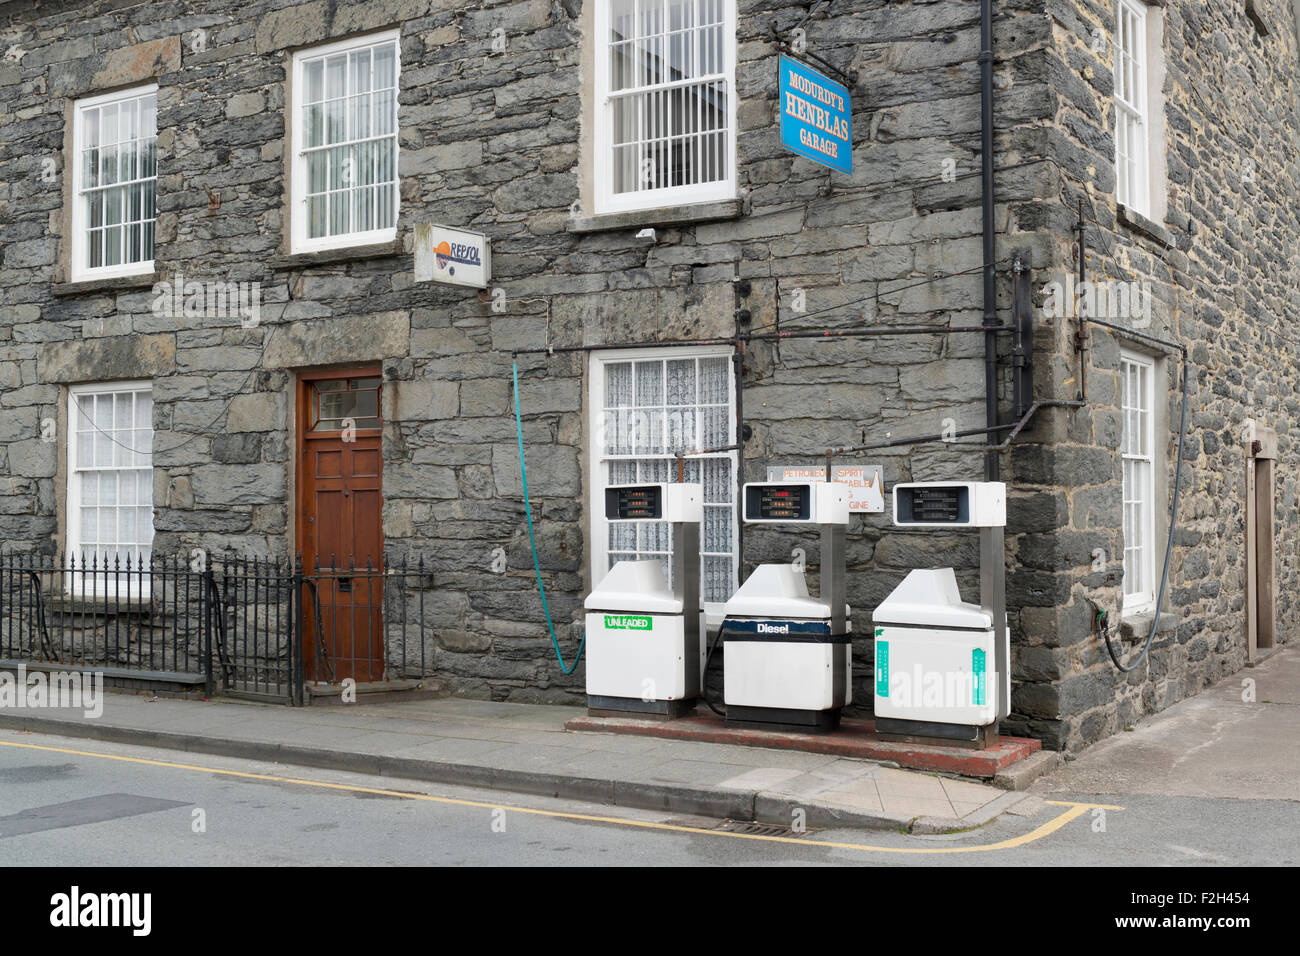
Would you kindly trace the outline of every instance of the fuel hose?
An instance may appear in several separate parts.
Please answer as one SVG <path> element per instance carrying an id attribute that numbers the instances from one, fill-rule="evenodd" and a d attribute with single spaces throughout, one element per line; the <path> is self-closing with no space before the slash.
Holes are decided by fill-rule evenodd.
<path id="1" fill-rule="evenodd" d="M 585 645 L 585 633 L 572 664 L 566 665 L 559 646 L 549 608 L 541 574 L 529 499 L 524 451 L 519 397 L 518 367 L 517 362 L 513 364 L 514 408 L 516 422 L 522 492 L 534 568 L 544 613 L 552 645 L 563 674 L 568 675 L 572 673 L 581 659 Z"/>

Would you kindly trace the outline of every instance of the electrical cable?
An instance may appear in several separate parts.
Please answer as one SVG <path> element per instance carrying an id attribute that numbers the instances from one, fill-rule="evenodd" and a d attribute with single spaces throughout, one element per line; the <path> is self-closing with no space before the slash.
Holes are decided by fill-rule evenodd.
<path id="1" fill-rule="evenodd" d="M 786 321 L 793 322 L 847 308 L 873 300 L 878 302 L 881 295 L 887 295 L 927 285 L 944 280 L 982 272 L 988 264 L 982 264 L 970 269 L 955 273 L 938 275 L 914 282 L 882 291 L 878 288 L 876 292 L 861 298 L 810 312 L 799 312 L 796 317 Z M 749 329 L 744 335 L 751 336 L 772 329 L 778 329 L 780 322 L 779 317 L 776 321 Z M 1010 261 L 1010 257 L 990 263 L 994 267 L 1005 264 Z M 940 328 L 933 331 L 942 331 Z"/>
<path id="2" fill-rule="evenodd" d="M 151 454 L 166 454 L 183 447 L 195 439 L 206 436 L 211 437 L 212 433 L 207 431 L 226 415 L 236 398 L 245 393 L 245 389 L 261 366 L 270 338 L 269 333 L 263 336 L 263 343 L 257 359 L 242 383 L 234 392 L 218 414 L 203 428 L 177 443 L 168 447 L 152 449 Z M 144 454 L 141 451 L 116 440 L 113 436 L 102 429 L 90 418 L 79 402 L 73 401 L 74 405 L 93 431 L 106 438 L 109 442 L 135 454 Z"/>
<path id="3" fill-rule="evenodd" d="M 516 422 L 522 490 L 534 568 L 542 604 L 551 641 L 563 674 L 568 675 L 572 673 L 581 659 L 585 645 L 585 632 L 572 665 L 566 665 L 559 647 L 542 580 L 529 499 L 524 452 L 519 396 L 518 366 L 516 361 L 513 366 L 514 406 Z"/>

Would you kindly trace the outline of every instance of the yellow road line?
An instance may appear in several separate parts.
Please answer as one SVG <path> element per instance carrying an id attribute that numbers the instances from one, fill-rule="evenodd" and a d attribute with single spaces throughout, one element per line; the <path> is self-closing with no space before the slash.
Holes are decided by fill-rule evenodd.
<path id="1" fill-rule="evenodd" d="M 1123 810 L 1117 807 L 1059 801 L 1044 801 L 1068 808 L 1058 816 L 1023 835 L 986 845 L 958 847 L 885 847 L 851 843 L 733 832 L 623 818 L 505 805 L 446 797 L 224 769 L 14 742 L 0 741 L 0 746 L 120 761 L 130 763 L 326 789 L 386 796 L 451 805 L 495 810 L 500 809 L 538 816 L 710 836 L 870 852 L 914 854 L 945 854 L 983 852 L 1016 848 L 1036 841 L 1058 830 L 1091 809 Z"/>

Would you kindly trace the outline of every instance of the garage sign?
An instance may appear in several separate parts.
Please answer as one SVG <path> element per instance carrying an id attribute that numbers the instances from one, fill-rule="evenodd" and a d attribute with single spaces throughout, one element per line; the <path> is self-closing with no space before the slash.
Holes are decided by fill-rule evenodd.
<path id="1" fill-rule="evenodd" d="M 844 173 L 852 173 L 851 106 L 848 87 L 783 54 L 779 58 L 780 133 L 783 145 L 788 149 L 815 162 Z"/>

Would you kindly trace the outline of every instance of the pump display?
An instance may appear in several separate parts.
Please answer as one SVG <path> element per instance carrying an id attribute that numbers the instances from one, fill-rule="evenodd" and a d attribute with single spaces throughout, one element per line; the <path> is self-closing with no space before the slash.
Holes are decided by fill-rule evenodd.
<path id="1" fill-rule="evenodd" d="M 850 625 L 845 576 L 845 531 L 848 523 L 850 489 L 846 485 L 828 482 L 777 482 L 745 485 L 742 492 L 743 520 L 751 524 L 804 524 L 821 528 L 821 598 L 809 596 L 804 573 L 789 564 L 760 564 L 726 604 L 720 637 L 724 648 L 724 695 L 727 723 L 775 725 L 795 730 L 831 730 L 838 726 L 841 709 L 852 700 Z"/>
<path id="2" fill-rule="evenodd" d="M 928 482 L 897 484 L 893 490 L 895 526 L 981 529 L 981 604 L 963 602 L 953 568 L 913 570 L 874 611 L 875 682 L 874 707 L 876 732 L 884 736 L 928 737 L 989 746 L 996 742 L 997 721 L 1009 714 L 1010 691 L 1009 642 L 1006 623 L 1003 548 L 1006 488 L 1001 482 Z"/>
<path id="3" fill-rule="evenodd" d="M 618 561 L 585 600 L 586 680 L 589 710 L 593 715 L 620 714 L 679 716 L 692 710 L 700 692 L 704 645 L 701 640 L 699 540 L 703 509 L 703 490 L 700 484 L 675 483 L 608 487 L 605 499 L 605 516 L 609 521 L 668 522 L 676 583 L 670 586 L 660 559 Z"/>

